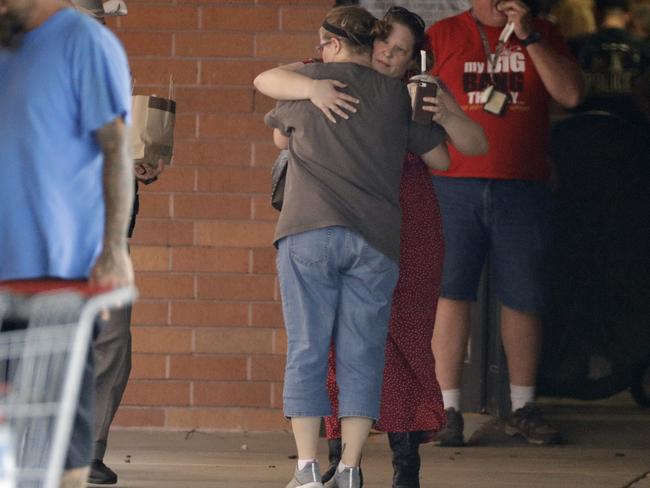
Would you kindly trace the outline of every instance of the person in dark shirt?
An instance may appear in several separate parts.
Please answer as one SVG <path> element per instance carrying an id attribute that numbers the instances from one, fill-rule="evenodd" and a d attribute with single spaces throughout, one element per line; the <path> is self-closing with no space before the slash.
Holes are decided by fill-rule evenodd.
<path id="1" fill-rule="evenodd" d="M 581 112 L 597 110 L 610 113 L 628 121 L 642 130 L 647 131 L 650 126 L 650 46 L 638 39 L 626 30 L 630 19 L 628 0 L 597 0 L 596 4 L 599 29 L 596 33 L 576 40 L 572 46 L 578 62 L 584 72 L 587 89 L 587 95 L 583 104 L 577 109 Z"/>
<path id="2" fill-rule="evenodd" d="M 118 479 L 117 473 L 103 463 L 111 424 L 120 405 L 122 397 L 127 385 L 131 367 L 131 305 L 112 310 L 102 326 L 101 332 L 92 344 L 95 357 L 95 441 L 88 482 L 94 484 L 116 484 Z M 148 185 L 154 182 L 164 169 L 163 161 L 159 160 L 156 168 L 144 163 L 135 164 L 133 173 L 135 177 L 135 196 L 127 235 L 130 239 L 133 234 L 139 209 L 138 184 Z"/>

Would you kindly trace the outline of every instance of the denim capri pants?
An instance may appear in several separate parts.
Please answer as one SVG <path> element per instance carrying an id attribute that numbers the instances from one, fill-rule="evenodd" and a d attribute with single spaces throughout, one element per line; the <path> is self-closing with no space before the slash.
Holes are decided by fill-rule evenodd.
<path id="1" fill-rule="evenodd" d="M 332 415 L 326 385 L 328 353 L 332 340 L 336 347 L 336 364 L 340 417 L 357 416 L 378 419 L 384 368 L 385 346 L 393 291 L 398 279 L 398 264 L 373 247 L 361 236 L 347 227 L 331 226 L 283 237 L 278 244 L 277 265 L 288 345 L 284 390 L 284 412 L 287 417 L 320 417 Z"/>

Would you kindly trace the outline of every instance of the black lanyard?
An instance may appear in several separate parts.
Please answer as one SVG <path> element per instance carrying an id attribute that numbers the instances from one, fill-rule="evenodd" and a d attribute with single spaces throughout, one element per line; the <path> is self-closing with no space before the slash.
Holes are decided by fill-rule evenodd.
<path id="1" fill-rule="evenodd" d="M 476 24 L 482 43 L 485 54 L 490 79 L 493 85 L 495 84 L 494 77 L 494 72 L 497 60 L 503 51 L 506 41 L 512 33 L 512 24 L 507 24 L 503 31 L 501 33 L 494 53 L 492 53 L 486 33 L 482 25 L 476 17 L 472 13 L 472 16 Z"/>

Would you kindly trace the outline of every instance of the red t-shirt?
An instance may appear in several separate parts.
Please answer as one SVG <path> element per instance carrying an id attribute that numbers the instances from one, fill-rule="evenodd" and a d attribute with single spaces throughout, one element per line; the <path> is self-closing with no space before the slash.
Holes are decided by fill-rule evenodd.
<path id="1" fill-rule="evenodd" d="M 496 64 L 494 76 L 497 88 L 510 94 L 512 100 L 504 115 L 498 116 L 484 111 L 479 98 L 481 93 L 491 82 L 486 67 L 486 56 L 476 22 L 468 10 L 456 16 L 442 20 L 431 26 L 428 31 L 435 60 L 432 73 L 440 78 L 452 93 L 464 111 L 484 128 L 489 144 L 489 153 L 483 156 L 464 156 L 450 146 L 452 164 L 447 172 L 432 171 L 433 174 L 454 177 L 513 179 L 545 181 L 551 172 L 548 159 L 549 137 L 549 105 L 550 97 L 539 76 L 526 49 L 513 34 L 505 46 Z M 541 19 L 535 19 L 535 28 L 549 44 L 561 54 L 571 58 L 567 45 L 552 24 Z M 502 28 L 483 26 L 493 54 Z"/>

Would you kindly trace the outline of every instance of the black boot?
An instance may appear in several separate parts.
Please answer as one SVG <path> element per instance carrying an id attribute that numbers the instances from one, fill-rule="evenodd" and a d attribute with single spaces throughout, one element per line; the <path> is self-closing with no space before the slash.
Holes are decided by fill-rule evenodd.
<path id="1" fill-rule="evenodd" d="M 393 488 L 420 488 L 419 478 L 419 474 L 421 462 L 419 454 L 420 432 L 388 432 L 389 443 L 393 454 L 393 465 L 394 469 Z"/>
<path id="2" fill-rule="evenodd" d="M 330 480 L 334 475 L 339 463 L 341 459 L 341 451 L 342 447 L 341 442 L 341 438 L 334 439 L 328 439 L 328 446 L 329 454 L 328 452 L 329 465 L 328 469 L 322 475 L 322 482 L 324 483 Z"/>
<path id="3" fill-rule="evenodd" d="M 102 460 L 96 459 L 91 462 L 89 475 L 88 482 L 92 484 L 116 484 L 118 479 L 117 474 L 104 464 Z"/>
<path id="4" fill-rule="evenodd" d="M 338 467 L 342 454 L 342 448 L 341 437 L 336 439 L 328 439 L 328 451 L 329 467 L 321 476 L 323 484 L 327 486 L 327 482 L 332 479 Z M 359 465 L 360 488 L 363 488 L 363 473 Z M 333 480 L 332 483 L 336 483 Z"/>

